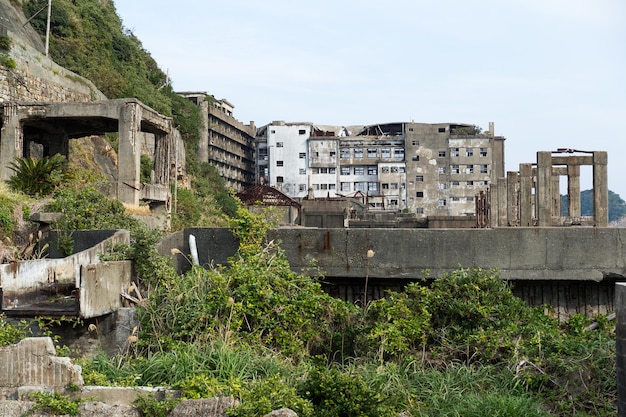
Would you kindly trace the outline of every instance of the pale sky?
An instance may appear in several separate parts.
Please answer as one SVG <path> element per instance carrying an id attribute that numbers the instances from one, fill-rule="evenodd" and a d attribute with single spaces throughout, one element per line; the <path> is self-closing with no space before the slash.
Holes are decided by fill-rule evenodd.
<path id="1" fill-rule="evenodd" d="M 253 120 L 258 127 L 276 120 L 334 125 L 358 125 L 411 121 L 428 123 L 455 122 L 476 124 L 486 130 L 493 120 L 496 134 L 505 137 L 506 171 L 518 171 L 520 162 L 536 162 L 536 152 L 564 148 L 608 152 L 609 188 L 626 200 L 626 44 L 626 0 L 354 0 L 321 0 L 305 2 L 290 0 L 231 0 L 227 1 L 171 0 L 114 0 L 124 26 L 139 38 L 163 71 L 169 72 L 175 91 L 203 91 L 235 104 L 234 116 L 245 124 Z M 591 168 L 582 171 L 581 190 L 592 188 Z"/>

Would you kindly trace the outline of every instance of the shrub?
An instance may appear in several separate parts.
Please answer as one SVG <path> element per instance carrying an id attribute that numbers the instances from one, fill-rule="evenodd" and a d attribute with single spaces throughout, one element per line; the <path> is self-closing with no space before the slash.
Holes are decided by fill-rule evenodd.
<path id="1" fill-rule="evenodd" d="M 8 181 L 8 186 L 14 190 L 19 191 L 32 196 L 45 196 L 50 194 L 58 188 L 65 180 L 65 158 L 58 154 L 51 157 L 44 157 L 38 160 L 31 158 L 18 158 L 10 164 L 10 169 L 15 173 Z"/>

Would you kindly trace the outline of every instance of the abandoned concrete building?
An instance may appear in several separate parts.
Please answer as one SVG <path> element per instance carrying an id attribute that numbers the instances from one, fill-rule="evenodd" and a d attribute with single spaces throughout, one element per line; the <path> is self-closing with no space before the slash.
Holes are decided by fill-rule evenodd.
<path id="1" fill-rule="evenodd" d="M 198 147 L 198 157 L 201 162 L 208 162 L 216 167 L 219 173 L 225 181 L 227 187 L 239 192 L 249 186 L 253 185 L 255 181 L 254 158 L 254 141 L 256 134 L 256 129 L 253 121 L 246 125 L 237 120 L 233 115 L 234 106 L 225 99 L 216 100 L 207 93 L 197 92 L 180 92 L 178 94 L 188 99 L 200 107 L 203 123 L 206 128 L 200 132 L 200 139 Z"/>
<path id="2" fill-rule="evenodd" d="M 423 217 L 436 215 L 445 216 L 475 215 L 475 196 L 488 190 L 491 184 L 504 175 L 504 137 L 494 136 L 493 123 L 487 132 L 482 133 L 474 125 L 445 123 L 429 124 L 408 122 L 346 127 L 321 126 L 310 123 L 285 123 L 280 121 L 271 123 L 258 129 L 256 141 L 257 180 L 276 188 L 292 198 L 363 197 L 369 209 L 404 211 Z"/>

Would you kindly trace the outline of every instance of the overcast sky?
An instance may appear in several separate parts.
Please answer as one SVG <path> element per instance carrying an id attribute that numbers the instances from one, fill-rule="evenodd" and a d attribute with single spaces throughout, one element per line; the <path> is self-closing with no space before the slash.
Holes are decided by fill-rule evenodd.
<path id="1" fill-rule="evenodd" d="M 622 0 L 354 0 L 321 0 L 305 2 L 290 0 L 246 0 L 214 1 L 184 0 L 114 0 L 125 28 L 133 31 L 163 70 L 169 72 L 175 91 L 205 91 L 219 99 L 225 98 L 235 105 L 235 117 L 246 124 L 253 119 L 258 127 L 275 120 L 336 125 L 345 125 L 411 121 L 428 123 L 455 122 L 476 124 L 486 130 L 493 120 L 497 135 L 505 136 L 506 171 L 518 171 L 520 162 L 536 162 L 536 152 L 566 148 L 609 151 L 609 189 L 626 199 L 626 2 Z M 591 168 L 582 172 L 581 189 L 591 188 Z"/>

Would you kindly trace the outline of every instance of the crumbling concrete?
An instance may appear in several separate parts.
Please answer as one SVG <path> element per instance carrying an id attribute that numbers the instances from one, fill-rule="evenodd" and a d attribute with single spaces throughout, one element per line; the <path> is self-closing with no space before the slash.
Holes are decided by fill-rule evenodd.
<path id="1" fill-rule="evenodd" d="M 15 398 L 18 388 L 24 386 L 39 386 L 62 390 L 70 383 L 79 386 L 83 386 L 83 382 L 80 365 L 75 365 L 68 357 L 57 357 L 55 348 L 51 338 L 47 337 L 25 338 L 17 344 L 0 348 L 0 399 Z"/>

